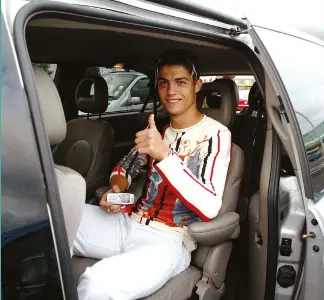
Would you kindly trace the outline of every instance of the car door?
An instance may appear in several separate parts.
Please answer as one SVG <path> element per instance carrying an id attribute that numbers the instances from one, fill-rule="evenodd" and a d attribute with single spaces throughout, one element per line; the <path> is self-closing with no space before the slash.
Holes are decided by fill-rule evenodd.
<path id="1" fill-rule="evenodd" d="M 295 162 L 293 164 L 298 174 L 299 186 L 303 197 L 306 214 L 306 226 L 304 238 L 306 248 L 304 265 L 299 273 L 302 285 L 296 287 L 291 297 L 287 298 L 287 289 L 278 286 L 278 276 L 275 291 L 275 299 L 324 299 L 323 285 L 324 279 L 323 254 L 324 242 L 323 238 L 324 228 L 324 149 L 323 145 L 324 133 L 324 107 L 323 94 L 324 72 L 324 42 L 294 31 L 284 31 L 280 28 L 271 29 L 264 26 L 252 25 L 249 30 L 255 46 L 255 50 L 265 69 L 275 89 L 276 95 L 280 104 L 279 107 L 268 107 L 270 112 L 280 112 L 281 118 L 277 118 L 278 114 L 270 113 L 274 125 L 288 153 Z M 278 255 L 278 267 L 281 262 L 291 263 L 288 259 Z M 265 292 L 269 292 L 270 288 L 274 290 L 274 285 L 268 285 Z"/>
<path id="2" fill-rule="evenodd" d="M 39 140 L 39 133 L 44 130 L 38 114 L 27 98 L 12 42 L 5 18 L 1 12 L 2 59 L 2 125 L 2 229 L 1 233 L 2 269 L 2 299 L 78 299 L 73 287 L 74 280 L 69 271 L 69 259 L 67 255 L 59 256 L 57 250 L 69 252 L 63 227 L 57 223 L 58 218 L 64 224 L 59 205 L 59 198 L 55 193 L 55 186 L 49 187 L 48 183 L 47 164 L 42 161 L 40 151 L 45 149 L 50 153 L 45 144 Z M 56 227 L 57 231 L 53 232 L 53 223 Z M 63 290 L 63 281 L 67 288 Z M 56 217 L 53 221 L 52 216 Z M 64 273 L 62 276 L 61 269 Z"/>

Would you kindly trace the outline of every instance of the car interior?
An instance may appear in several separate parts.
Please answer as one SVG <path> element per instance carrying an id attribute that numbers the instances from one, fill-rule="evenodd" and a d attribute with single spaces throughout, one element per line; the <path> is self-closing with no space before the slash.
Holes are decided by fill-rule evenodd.
<path id="1" fill-rule="evenodd" d="M 100 75 L 85 75 L 88 68 L 101 66 L 109 68 L 121 62 L 125 69 L 141 72 L 153 80 L 156 58 L 165 50 L 177 48 L 189 49 L 199 57 L 201 64 L 201 74 L 205 76 L 232 74 L 241 75 L 254 75 L 256 81 L 250 91 L 247 109 L 237 114 L 238 88 L 232 79 L 218 79 L 204 84 L 197 96 L 197 107 L 203 113 L 228 127 L 232 134 L 232 155 L 225 187 L 222 206 L 218 216 L 213 221 L 196 223 L 189 226 L 189 232 L 199 245 L 192 255 L 191 267 L 168 282 L 158 291 L 144 299 L 222 299 L 226 300 L 263 299 L 264 292 L 275 285 L 275 280 L 270 284 L 267 266 L 272 262 L 275 275 L 277 262 L 269 259 L 278 256 L 278 241 L 272 235 L 279 230 L 276 223 L 277 214 L 272 206 L 277 197 L 272 193 L 281 186 L 281 178 L 294 176 L 294 169 L 289 157 L 277 137 L 266 108 L 267 97 L 273 92 L 271 86 L 260 64 L 249 47 L 234 43 L 225 38 L 216 40 L 169 30 L 144 27 L 137 24 L 115 24 L 104 20 L 73 15 L 48 12 L 34 16 L 26 26 L 25 38 L 30 60 L 33 65 L 34 80 L 52 154 L 70 248 L 73 242 L 72 238 L 77 230 L 69 225 L 69 220 L 78 214 L 71 215 L 73 210 L 80 211 L 84 203 L 97 205 L 102 193 L 108 189 L 110 173 L 113 167 L 133 146 L 136 132 L 146 127 L 149 114 L 154 112 L 160 125 L 166 124 L 168 120 L 166 112 L 157 104 L 151 112 L 146 110 L 116 113 L 106 113 L 108 105 L 108 86 Z M 91 258 L 71 257 L 71 263 L 76 285 L 80 275 L 97 261 Z M 138 199 L 142 193 L 146 175 L 144 170 L 134 181 L 129 189 Z M 36 64 L 57 64 L 54 80 Z M 157 102 L 154 86 L 150 84 L 151 90 L 144 105 L 150 101 Z M 280 162 L 274 166 L 273 161 L 280 156 Z M 203 100 L 208 106 L 202 108 Z M 93 86 L 93 95 L 89 92 Z M 79 116 L 78 111 L 85 113 Z"/>

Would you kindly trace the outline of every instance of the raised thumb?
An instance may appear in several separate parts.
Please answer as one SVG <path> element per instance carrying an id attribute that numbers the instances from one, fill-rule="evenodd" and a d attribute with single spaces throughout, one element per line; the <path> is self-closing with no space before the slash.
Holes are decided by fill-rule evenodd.
<path id="1" fill-rule="evenodd" d="M 148 122 L 150 129 L 155 129 L 155 130 L 157 129 L 155 123 L 154 118 L 154 114 L 151 114 L 149 118 Z"/>

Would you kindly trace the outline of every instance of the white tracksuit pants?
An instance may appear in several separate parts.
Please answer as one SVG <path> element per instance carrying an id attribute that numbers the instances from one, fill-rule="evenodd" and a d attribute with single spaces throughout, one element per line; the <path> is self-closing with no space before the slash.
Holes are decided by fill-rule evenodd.
<path id="1" fill-rule="evenodd" d="M 80 278 L 78 286 L 79 300 L 105 300 L 112 299 L 116 300 L 137 299 L 150 295 L 163 286 L 169 279 L 188 268 L 191 256 L 183 245 L 181 236 L 173 233 L 159 231 L 143 224 L 138 223 L 122 213 L 110 214 L 96 206 L 86 204 L 84 210 L 81 222 L 72 250 L 75 255 L 100 259 L 98 263 L 87 269 Z"/>

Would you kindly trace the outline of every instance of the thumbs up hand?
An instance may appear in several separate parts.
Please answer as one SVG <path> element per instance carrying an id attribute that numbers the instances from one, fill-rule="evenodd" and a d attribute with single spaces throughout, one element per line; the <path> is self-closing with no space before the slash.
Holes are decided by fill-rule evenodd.
<path id="1" fill-rule="evenodd" d="M 145 130 L 141 131 L 136 134 L 135 145 L 136 143 L 136 148 L 140 154 L 146 154 L 148 155 L 157 161 L 160 161 L 168 157 L 170 149 L 163 141 L 161 135 L 158 131 L 155 124 L 154 118 L 154 114 L 151 114 L 148 121 L 149 126 Z"/>
<path id="2" fill-rule="evenodd" d="M 154 114 L 151 114 L 149 117 L 148 122 L 149 128 L 154 130 L 157 131 L 158 131 L 156 126 L 154 118 Z"/>

